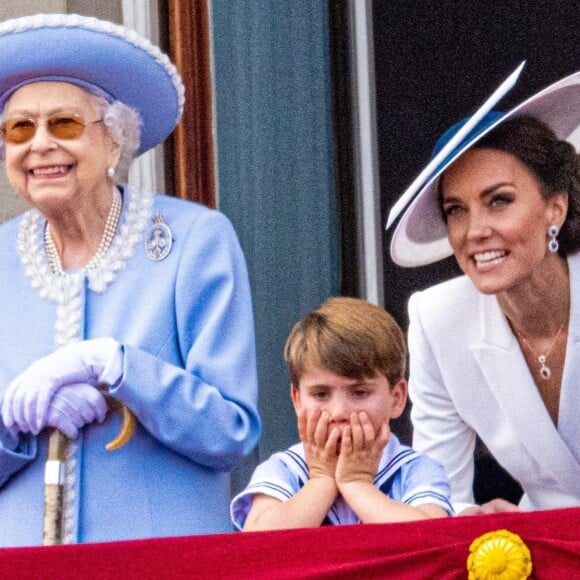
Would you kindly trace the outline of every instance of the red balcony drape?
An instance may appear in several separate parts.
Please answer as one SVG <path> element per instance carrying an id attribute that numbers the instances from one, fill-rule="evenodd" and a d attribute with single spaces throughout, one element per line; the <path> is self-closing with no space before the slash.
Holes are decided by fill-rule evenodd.
<path id="1" fill-rule="evenodd" d="M 515 513 L 425 521 L 416 523 L 345 526 L 270 532 L 240 533 L 66 546 L 0 549 L 0 575 L 5 578 L 109 579 L 120 578 L 124 580 L 202 578 L 290 579 L 303 578 L 392 578 L 398 580 L 463 580 L 467 579 L 466 564 L 470 544 L 479 536 L 487 532 L 505 529 L 520 536 L 531 552 L 533 567 L 531 578 L 538 580 L 580 579 L 580 508 L 528 513 Z"/>

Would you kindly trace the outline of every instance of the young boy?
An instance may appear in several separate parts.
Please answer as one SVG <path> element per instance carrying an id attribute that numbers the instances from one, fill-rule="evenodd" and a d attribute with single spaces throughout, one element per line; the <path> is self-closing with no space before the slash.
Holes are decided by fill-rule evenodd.
<path id="1" fill-rule="evenodd" d="M 405 378 L 406 351 L 403 333 L 392 317 L 382 309 L 363 300 L 351 298 L 331 298 L 295 325 L 286 343 L 285 354 L 291 380 L 291 396 L 297 416 L 300 443 L 283 452 L 277 453 L 257 467 L 248 486 L 232 500 L 231 515 L 235 526 L 246 531 L 309 527 L 331 524 L 369 523 L 407 521 L 446 516 L 451 512 L 449 483 L 441 465 L 401 444 L 389 428 L 389 419 L 401 416 L 408 396 Z"/>

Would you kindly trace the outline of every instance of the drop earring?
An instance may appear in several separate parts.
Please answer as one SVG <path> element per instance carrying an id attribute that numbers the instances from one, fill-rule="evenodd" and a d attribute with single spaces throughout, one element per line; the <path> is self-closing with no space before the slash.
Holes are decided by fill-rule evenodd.
<path id="1" fill-rule="evenodd" d="M 115 176 L 115 169 L 113 166 L 109 166 L 107 169 L 107 176 L 111 179 L 113 179 Z"/>
<path id="2" fill-rule="evenodd" d="M 550 252 L 555 253 L 559 250 L 559 244 L 557 240 L 557 236 L 559 232 L 558 227 L 554 224 L 548 227 L 548 234 L 550 238 L 548 244 L 548 248 Z"/>

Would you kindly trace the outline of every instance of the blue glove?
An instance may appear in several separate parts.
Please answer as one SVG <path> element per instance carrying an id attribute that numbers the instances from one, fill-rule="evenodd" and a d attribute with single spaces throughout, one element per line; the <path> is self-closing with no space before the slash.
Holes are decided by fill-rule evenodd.
<path id="1" fill-rule="evenodd" d="M 47 424 L 49 407 L 55 394 L 66 385 L 82 383 L 96 387 L 102 385 L 111 386 L 121 381 L 123 369 L 123 351 L 121 345 L 112 338 L 99 338 L 77 342 L 63 347 L 50 355 L 36 361 L 10 383 L 4 396 L 1 412 L 3 422 L 8 429 L 17 426 L 20 431 L 38 434 Z"/>
<path id="2" fill-rule="evenodd" d="M 105 418 L 108 408 L 105 398 L 99 390 L 85 383 L 78 383 L 64 386 L 58 390 L 52 399 L 48 411 L 46 426 L 55 427 L 71 439 L 75 439 L 78 435 L 79 429 L 85 425 L 97 420 L 101 424 Z"/>

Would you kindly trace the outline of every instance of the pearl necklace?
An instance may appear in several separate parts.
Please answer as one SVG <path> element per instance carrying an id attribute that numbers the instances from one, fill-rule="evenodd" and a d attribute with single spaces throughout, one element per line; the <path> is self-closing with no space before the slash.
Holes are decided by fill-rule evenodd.
<path id="1" fill-rule="evenodd" d="M 89 262 L 84 266 L 83 271 L 94 269 L 102 262 L 111 245 L 117 229 L 122 209 L 122 199 L 118 189 L 114 186 L 113 193 L 113 199 L 105 225 L 103 234 L 96 252 Z M 50 230 L 50 225 L 47 223 L 44 234 L 44 240 L 45 250 L 49 266 L 52 272 L 58 275 L 64 275 L 63 267 Z"/>
<path id="2" fill-rule="evenodd" d="M 516 334 L 527 347 L 531 353 L 535 356 L 540 364 L 540 376 L 545 380 L 549 380 L 552 375 L 550 367 L 546 364 L 548 355 L 549 355 L 557 341 L 565 325 L 565 320 L 560 327 L 551 343 L 545 353 L 546 354 L 539 354 L 534 350 L 529 342 L 515 327 L 512 322 L 511 325 Z"/>

